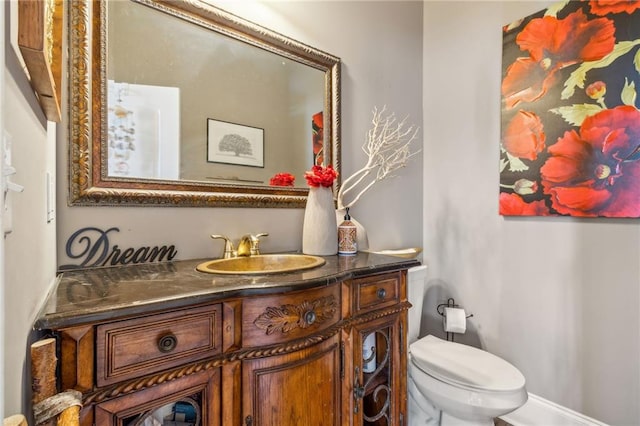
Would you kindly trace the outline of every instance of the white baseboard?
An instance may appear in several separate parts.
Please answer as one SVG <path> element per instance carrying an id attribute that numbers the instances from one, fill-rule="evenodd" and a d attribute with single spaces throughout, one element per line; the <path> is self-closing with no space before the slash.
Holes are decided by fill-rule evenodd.
<path id="1" fill-rule="evenodd" d="M 527 403 L 515 411 L 501 417 L 502 420 L 514 426 L 607 426 L 607 424 L 591 418 L 530 393 Z"/>

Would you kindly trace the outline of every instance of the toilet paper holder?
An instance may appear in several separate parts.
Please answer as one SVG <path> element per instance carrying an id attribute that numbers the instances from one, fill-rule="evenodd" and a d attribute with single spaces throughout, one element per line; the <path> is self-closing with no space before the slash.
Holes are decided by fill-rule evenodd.
<path id="1" fill-rule="evenodd" d="M 447 302 L 437 305 L 437 311 L 440 316 L 445 317 L 445 308 L 459 308 L 460 306 L 461 305 L 456 304 L 454 298 L 448 298 Z M 447 332 L 446 335 L 446 340 L 449 341 L 453 341 L 454 339 L 454 333 Z M 473 317 L 473 314 L 470 314 L 465 317 L 468 318 Z"/>

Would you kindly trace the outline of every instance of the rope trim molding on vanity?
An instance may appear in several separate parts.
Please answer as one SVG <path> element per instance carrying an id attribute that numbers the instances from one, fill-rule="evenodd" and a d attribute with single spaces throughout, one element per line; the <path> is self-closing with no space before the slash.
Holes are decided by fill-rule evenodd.
<path id="1" fill-rule="evenodd" d="M 219 367 L 232 362 L 283 354 L 294 352 L 316 344 L 328 339 L 342 330 L 373 320 L 405 311 L 411 307 L 410 302 L 403 302 L 391 308 L 375 311 L 338 323 L 317 334 L 282 344 L 261 348 L 251 348 L 221 355 L 202 361 L 161 373 L 130 380 L 109 386 L 94 392 L 88 392 L 83 395 L 83 406 L 98 403 L 114 397 L 121 396 L 138 391 L 192 374 Z"/>

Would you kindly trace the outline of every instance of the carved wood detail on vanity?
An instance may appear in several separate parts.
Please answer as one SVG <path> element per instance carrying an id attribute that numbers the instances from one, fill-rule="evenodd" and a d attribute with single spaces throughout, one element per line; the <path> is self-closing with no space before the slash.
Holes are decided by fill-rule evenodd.
<path id="1" fill-rule="evenodd" d="M 263 347 L 286 343 L 293 340 L 302 339 L 315 334 L 320 334 L 325 329 L 337 324 L 340 320 L 340 287 L 337 283 L 330 286 L 307 290 L 290 292 L 286 294 L 262 297 L 248 298 L 242 301 L 242 335 L 243 347 Z"/>
<path id="2" fill-rule="evenodd" d="M 288 304 L 277 307 L 267 307 L 263 313 L 257 317 L 254 323 L 258 328 L 265 330 L 267 335 L 277 332 L 285 334 L 296 328 L 304 329 L 316 323 L 321 324 L 332 317 L 338 309 L 338 303 L 335 297 L 331 295 L 314 300 L 310 302 L 306 300 L 297 305 Z"/>
<path id="3" fill-rule="evenodd" d="M 391 365 L 384 369 L 392 405 L 382 407 L 393 425 L 405 416 L 406 387 L 404 354 L 406 315 L 410 305 L 406 298 L 406 265 L 390 271 L 370 272 L 351 278 L 308 286 L 298 283 L 279 291 L 226 296 L 203 302 L 166 309 L 118 315 L 110 311 L 102 317 L 88 323 L 50 328 L 60 341 L 60 380 L 65 387 L 78 389 L 83 393 L 82 426 L 128 424 L 136 424 L 152 411 L 197 393 L 208 425 L 243 424 L 248 417 L 254 426 L 276 421 L 283 426 L 296 426 L 312 419 L 322 418 L 326 425 L 364 425 L 362 406 L 371 407 L 368 394 L 354 400 L 354 386 L 364 381 L 361 335 L 376 330 L 392 338 L 377 343 L 381 353 L 391 351 Z M 317 386 L 308 386 L 309 377 L 323 389 L 322 399 L 318 397 Z M 278 395 L 286 399 L 286 405 L 278 404 Z M 353 412 L 356 403 L 361 411 Z"/>

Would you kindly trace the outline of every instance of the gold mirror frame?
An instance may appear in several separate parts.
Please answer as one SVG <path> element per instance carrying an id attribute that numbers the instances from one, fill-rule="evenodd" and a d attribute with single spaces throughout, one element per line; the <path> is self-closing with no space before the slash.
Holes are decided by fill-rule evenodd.
<path id="1" fill-rule="evenodd" d="M 69 204 L 73 206 L 144 205 L 168 206 L 301 208 L 305 206 L 308 189 L 296 188 L 212 184 L 198 181 L 177 181 L 133 178 L 129 179 L 108 177 L 102 154 L 106 147 L 106 66 L 106 0 L 78 0 L 69 3 L 69 88 L 68 105 L 70 141 L 69 156 Z M 133 0 L 190 22 L 320 70 L 325 73 L 325 117 L 324 136 L 325 144 L 331 148 L 331 165 L 340 172 L 340 59 L 331 55 L 296 41 L 198 0 Z M 340 181 L 339 177 L 334 184 L 334 194 L 339 189 Z"/>

